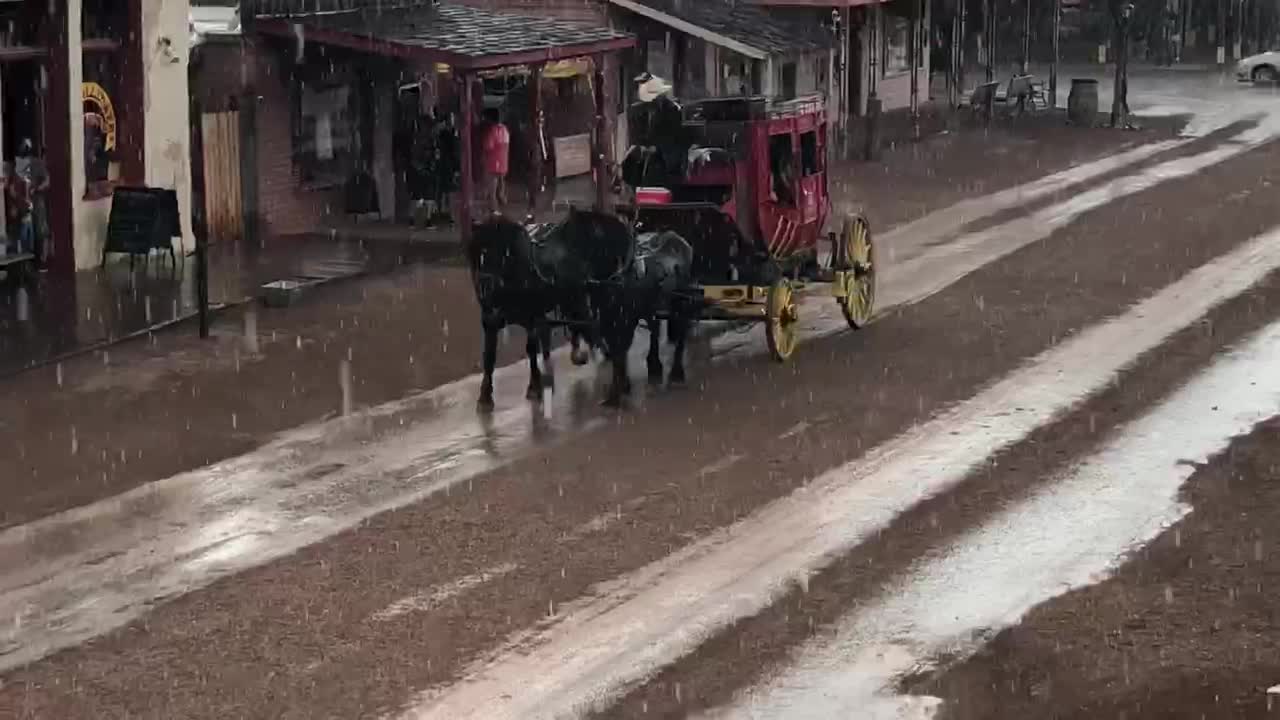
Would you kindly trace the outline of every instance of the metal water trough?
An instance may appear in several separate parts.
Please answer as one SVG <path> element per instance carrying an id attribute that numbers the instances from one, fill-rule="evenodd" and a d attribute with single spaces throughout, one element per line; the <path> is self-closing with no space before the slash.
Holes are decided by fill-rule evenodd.
<path id="1" fill-rule="evenodd" d="M 307 264 L 306 273 L 285 278 L 266 283 L 260 286 L 260 294 L 263 301 L 268 307 L 287 307 L 295 303 L 307 290 L 337 279 L 353 277 L 364 273 L 366 269 L 365 263 L 361 261 L 335 259 Z"/>

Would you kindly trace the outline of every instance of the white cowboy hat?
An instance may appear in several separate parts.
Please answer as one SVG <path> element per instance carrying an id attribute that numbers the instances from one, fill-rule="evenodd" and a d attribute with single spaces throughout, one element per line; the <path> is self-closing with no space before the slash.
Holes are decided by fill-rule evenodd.
<path id="1" fill-rule="evenodd" d="M 637 97 L 642 102 L 650 102 L 654 100 L 658 97 L 671 91 L 671 85 L 667 83 L 660 78 L 646 73 L 649 76 L 640 83 L 637 90 Z"/>

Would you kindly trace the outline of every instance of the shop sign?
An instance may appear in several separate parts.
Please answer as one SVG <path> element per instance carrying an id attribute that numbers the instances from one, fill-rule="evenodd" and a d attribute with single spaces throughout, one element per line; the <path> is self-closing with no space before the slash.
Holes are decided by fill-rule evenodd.
<path id="1" fill-rule="evenodd" d="M 82 102 L 92 110 L 86 110 L 86 116 L 92 115 L 98 129 L 102 134 L 104 150 L 109 152 L 115 150 L 117 135 L 117 121 L 114 107 L 109 95 L 101 85 L 91 82 L 83 82 L 82 87 Z"/>
<path id="2" fill-rule="evenodd" d="M 572 177 L 585 174 L 590 172 L 592 163 L 591 134 L 580 134 L 565 137 L 553 138 L 553 145 L 555 154 L 556 178 Z"/>

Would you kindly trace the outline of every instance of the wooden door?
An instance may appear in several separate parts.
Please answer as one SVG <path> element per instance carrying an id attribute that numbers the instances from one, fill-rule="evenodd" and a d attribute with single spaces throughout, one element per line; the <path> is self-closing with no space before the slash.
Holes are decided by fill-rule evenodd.
<path id="1" fill-rule="evenodd" d="M 237 242 L 244 238 L 243 213 L 240 174 L 240 131 L 238 110 L 204 113 L 202 119 L 203 138 L 205 207 L 210 243 Z"/>

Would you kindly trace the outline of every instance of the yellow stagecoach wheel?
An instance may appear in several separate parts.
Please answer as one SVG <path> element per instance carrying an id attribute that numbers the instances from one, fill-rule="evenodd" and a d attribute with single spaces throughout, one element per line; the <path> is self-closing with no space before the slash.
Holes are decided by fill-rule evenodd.
<path id="1" fill-rule="evenodd" d="M 841 241 L 841 269 L 845 269 L 843 295 L 838 300 L 845 318 L 849 325 L 856 330 L 869 323 L 873 314 L 877 280 L 876 253 L 868 222 L 860 214 L 846 217 L 842 230 Z"/>
<path id="2" fill-rule="evenodd" d="M 798 341 L 798 310 L 792 285 L 787 279 L 783 278 L 773 284 L 768 293 L 766 305 L 766 336 L 768 348 L 773 358 L 779 362 L 785 362 L 793 353 Z"/>

